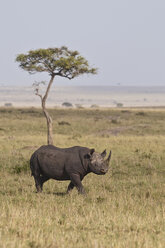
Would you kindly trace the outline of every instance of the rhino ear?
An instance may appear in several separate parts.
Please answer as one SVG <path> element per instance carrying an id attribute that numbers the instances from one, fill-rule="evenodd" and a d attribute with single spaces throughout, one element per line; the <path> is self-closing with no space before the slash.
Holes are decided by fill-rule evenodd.
<path id="1" fill-rule="evenodd" d="M 102 157 L 104 158 L 106 155 L 106 148 L 101 154 Z"/>
<path id="2" fill-rule="evenodd" d="M 95 149 L 90 149 L 90 150 L 89 154 L 92 155 L 95 151 Z"/>
<path id="3" fill-rule="evenodd" d="M 95 151 L 95 149 L 90 149 L 89 153 L 87 153 L 84 157 L 88 159 L 90 159 L 92 155 Z"/>

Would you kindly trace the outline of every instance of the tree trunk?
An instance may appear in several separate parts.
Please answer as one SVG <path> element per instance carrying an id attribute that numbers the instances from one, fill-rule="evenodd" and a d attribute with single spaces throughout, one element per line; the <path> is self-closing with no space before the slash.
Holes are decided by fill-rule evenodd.
<path id="1" fill-rule="evenodd" d="M 44 114 L 46 118 L 47 124 L 47 141 L 48 145 L 53 145 L 53 126 L 52 119 L 49 114 L 47 110 L 46 109 L 46 102 L 50 88 L 52 84 L 54 79 L 54 75 L 52 75 L 49 83 L 45 94 L 43 98 L 41 99 L 42 101 L 42 109 Z"/>
<path id="2" fill-rule="evenodd" d="M 52 119 L 49 114 L 47 110 L 44 108 L 43 107 L 43 111 L 46 118 L 47 124 L 47 144 L 49 145 L 53 145 L 53 126 Z"/>

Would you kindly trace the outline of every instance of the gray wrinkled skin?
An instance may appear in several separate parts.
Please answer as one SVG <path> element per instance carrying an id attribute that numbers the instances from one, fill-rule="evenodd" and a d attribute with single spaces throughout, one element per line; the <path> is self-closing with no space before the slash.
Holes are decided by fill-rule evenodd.
<path id="1" fill-rule="evenodd" d="M 102 154 L 95 152 L 92 154 L 90 163 L 89 168 L 90 166 L 91 172 L 92 172 L 99 175 L 102 175 L 108 172 L 109 164 L 110 163 L 106 160 L 104 160 L 105 155 L 106 157 L 106 152 L 105 150 Z"/>
<path id="2" fill-rule="evenodd" d="M 69 180 L 71 181 L 68 186 L 67 193 L 69 193 L 75 186 L 80 194 L 84 194 L 85 192 L 82 182 L 83 179 L 87 174 L 92 172 L 99 175 L 103 175 L 107 173 L 109 167 L 111 152 L 110 152 L 108 157 L 109 158 L 105 159 L 106 153 L 105 149 L 101 154 L 94 151 L 94 149 L 90 149 L 86 147 L 82 147 L 78 146 L 67 148 L 60 148 L 50 145 L 46 146 L 42 146 L 32 154 L 30 161 L 30 165 L 31 171 L 35 181 L 37 192 L 41 192 L 43 188 L 43 184 L 49 179 L 62 180 Z"/>

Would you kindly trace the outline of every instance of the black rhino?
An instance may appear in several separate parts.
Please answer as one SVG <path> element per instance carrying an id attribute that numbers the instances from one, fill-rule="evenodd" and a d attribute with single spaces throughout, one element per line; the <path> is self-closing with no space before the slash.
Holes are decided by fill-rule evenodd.
<path id="1" fill-rule="evenodd" d="M 91 172 L 99 175 L 103 175 L 107 173 L 109 166 L 111 155 L 111 150 L 106 160 L 104 160 L 106 154 L 106 149 L 101 154 L 96 152 L 95 153 L 95 149 L 90 149 L 86 147 L 77 146 L 68 148 L 59 148 L 52 145 L 46 145 L 42 146 L 33 153 L 30 160 L 30 165 L 31 171 L 35 181 L 37 192 L 41 192 L 43 187 L 43 183 L 50 179 L 61 180 L 69 180 L 71 181 L 68 186 L 67 193 L 68 193 L 76 186 L 79 193 L 84 194 L 85 192 L 84 188 L 81 182 L 86 175 Z"/>

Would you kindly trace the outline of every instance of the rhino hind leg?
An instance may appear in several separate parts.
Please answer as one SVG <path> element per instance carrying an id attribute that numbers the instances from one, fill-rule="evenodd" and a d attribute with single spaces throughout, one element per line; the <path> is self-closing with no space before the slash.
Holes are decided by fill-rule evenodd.
<path id="1" fill-rule="evenodd" d="M 38 176 L 34 175 L 35 184 L 37 191 L 37 193 L 42 192 L 42 187 L 43 189 L 42 185 L 43 186 L 41 178 L 38 174 Z"/>
<path id="2" fill-rule="evenodd" d="M 38 194 L 40 191 L 41 193 L 43 189 L 43 185 L 48 179 L 49 181 L 49 178 L 45 176 L 44 176 L 36 175 L 38 176 L 34 176 L 35 183 Z"/>
<path id="3" fill-rule="evenodd" d="M 43 191 L 43 185 L 46 181 L 50 179 L 50 178 L 46 176 L 42 176 L 40 177 L 41 179 L 41 187 Z"/>

